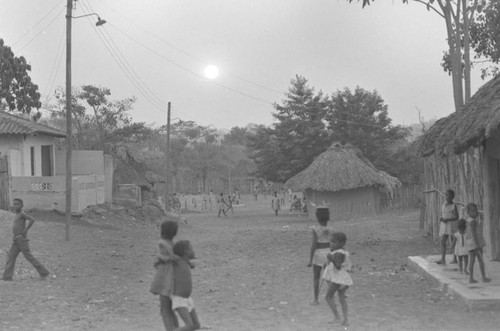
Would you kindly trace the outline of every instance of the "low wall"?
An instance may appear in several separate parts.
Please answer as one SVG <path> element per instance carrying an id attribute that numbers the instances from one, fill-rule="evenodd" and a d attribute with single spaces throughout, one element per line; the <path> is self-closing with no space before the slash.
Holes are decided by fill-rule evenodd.
<path id="1" fill-rule="evenodd" d="M 18 198 L 22 199 L 26 209 L 65 210 L 66 198 L 66 176 L 34 177 L 11 177 L 12 181 L 10 199 Z M 88 206 L 104 203 L 104 176 L 88 175 L 90 176 L 76 176 L 72 178 L 72 202 L 71 206 L 72 212 L 80 212 Z"/>

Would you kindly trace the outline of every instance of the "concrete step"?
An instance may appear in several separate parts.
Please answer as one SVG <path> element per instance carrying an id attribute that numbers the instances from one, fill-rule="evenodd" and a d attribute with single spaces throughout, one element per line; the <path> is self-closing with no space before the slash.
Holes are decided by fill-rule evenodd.
<path id="1" fill-rule="evenodd" d="M 408 265 L 415 271 L 424 277 L 434 285 L 440 287 L 447 293 L 460 299 L 469 310 L 500 310 L 500 262 L 494 261 L 485 261 L 486 271 L 486 276 L 493 280 L 489 283 L 484 283 L 480 281 L 481 277 L 477 260 L 475 264 L 474 277 L 479 283 L 469 284 L 468 275 L 459 273 L 458 264 L 448 264 L 452 259 L 452 255 L 448 255 L 446 259 L 447 265 L 440 265 L 436 263 L 441 257 L 437 255 L 429 256 L 412 256 L 408 257 Z"/>

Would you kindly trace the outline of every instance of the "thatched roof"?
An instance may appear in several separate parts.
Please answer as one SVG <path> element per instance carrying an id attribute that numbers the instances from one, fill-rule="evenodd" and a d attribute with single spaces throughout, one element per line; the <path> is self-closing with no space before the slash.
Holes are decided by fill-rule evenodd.
<path id="1" fill-rule="evenodd" d="M 479 146 L 497 130 L 500 126 L 500 75 L 498 75 L 480 88 L 465 106 L 463 111 L 453 113 L 447 117 L 441 119 L 434 124 L 417 142 L 418 150 L 422 156 L 428 156 L 434 154 L 443 156 L 453 154 L 458 154 L 462 153 L 471 146 Z"/>
<path id="2" fill-rule="evenodd" d="M 299 190 L 312 189 L 318 191 L 334 191 L 346 190 L 370 186 L 379 186 L 386 187 L 389 181 L 389 177 L 393 180 L 399 181 L 385 173 L 381 174 L 369 161 L 365 160 L 358 149 L 351 145 L 342 145 L 338 143 L 334 143 L 330 148 L 315 159 L 310 166 L 287 181 L 286 185 L 294 190 Z"/>

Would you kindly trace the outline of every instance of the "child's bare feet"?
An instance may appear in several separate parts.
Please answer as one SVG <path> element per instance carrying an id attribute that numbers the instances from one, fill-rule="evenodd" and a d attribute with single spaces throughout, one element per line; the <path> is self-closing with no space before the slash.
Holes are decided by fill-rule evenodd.
<path id="1" fill-rule="evenodd" d="M 315 301 L 311 302 L 312 303 L 310 304 L 314 306 L 319 305 L 319 301 L 317 300 L 313 300 Z"/>
<path id="2" fill-rule="evenodd" d="M 342 323 L 342 319 L 341 321 L 340 317 L 337 317 L 332 321 L 328 323 L 333 324 L 340 324 Z"/>
<path id="3" fill-rule="evenodd" d="M 478 281 L 474 279 L 470 279 L 469 282 L 470 284 L 475 283 L 479 282 Z"/>
<path id="4" fill-rule="evenodd" d="M 347 320 L 345 321 L 340 325 L 343 326 L 348 326 L 349 325 Z"/>
<path id="5" fill-rule="evenodd" d="M 436 261 L 437 264 L 446 265 L 446 261 L 444 260 L 443 260 Z"/>
<path id="6" fill-rule="evenodd" d="M 486 283 L 489 282 L 491 282 L 491 279 L 486 277 L 484 277 L 482 281 Z"/>

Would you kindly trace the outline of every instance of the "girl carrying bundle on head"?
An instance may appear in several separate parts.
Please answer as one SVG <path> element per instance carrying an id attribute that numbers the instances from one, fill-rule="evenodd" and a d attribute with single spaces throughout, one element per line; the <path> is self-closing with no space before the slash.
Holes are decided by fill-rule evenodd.
<path id="1" fill-rule="evenodd" d="M 323 266 L 327 263 L 326 257 L 330 250 L 330 238 L 333 233 L 333 229 L 328 226 L 329 216 L 330 216 L 328 207 L 317 207 L 316 214 L 318 225 L 312 226 L 312 240 L 310 252 L 310 257 L 308 267 L 313 267 L 313 281 L 314 299 L 312 304 L 315 305 L 319 304 L 318 300 L 320 279 Z"/>

